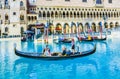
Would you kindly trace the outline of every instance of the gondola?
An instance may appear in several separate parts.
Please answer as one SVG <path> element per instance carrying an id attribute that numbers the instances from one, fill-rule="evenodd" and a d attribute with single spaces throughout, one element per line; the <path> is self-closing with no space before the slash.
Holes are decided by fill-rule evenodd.
<path id="1" fill-rule="evenodd" d="M 77 37 L 78 41 L 85 42 L 92 42 L 93 40 L 94 39 L 90 39 L 90 40 L 86 38 L 80 37 L 81 38 Z"/>
<path id="2" fill-rule="evenodd" d="M 92 37 L 92 39 L 90 40 L 83 38 L 78 38 L 79 41 L 91 42 L 94 41 L 103 41 L 107 39 L 107 37 L 101 38 L 96 37 Z"/>
<path id="3" fill-rule="evenodd" d="M 71 43 L 72 41 L 72 39 L 65 39 L 61 40 L 57 39 L 52 40 L 56 43 Z"/>
<path id="4" fill-rule="evenodd" d="M 105 38 L 92 38 L 96 41 L 103 41 L 107 39 L 107 37 L 103 37 Z"/>
<path id="5" fill-rule="evenodd" d="M 23 52 L 16 49 L 16 46 L 15 49 L 15 54 L 22 57 L 33 58 L 44 60 L 60 60 L 71 59 L 81 57 L 87 56 L 92 54 L 95 53 L 96 49 L 96 44 L 95 44 L 93 49 L 87 51 L 79 52 L 75 52 L 74 54 L 68 55 L 62 56 L 64 55 L 59 55 L 59 53 L 54 53 L 50 56 L 45 56 L 41 53 L 35 53 Z"/>

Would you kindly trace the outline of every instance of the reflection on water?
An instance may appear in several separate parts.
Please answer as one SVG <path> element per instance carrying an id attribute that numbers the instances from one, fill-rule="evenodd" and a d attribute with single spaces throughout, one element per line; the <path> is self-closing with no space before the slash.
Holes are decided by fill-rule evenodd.
<path id="1" fill-rule="evenodd" d="M 23 73 L 25 71 L 28 76 L 26 77 L 32 78 L 36 77 L 36 78 L 40 79 L 38 78 L 42 79 L 46 78 L 46 79 L 50 78 L 48 79 L 59 79 L 63 78 L 67 79 L 65 78 L 69 79 L 67 78 L 76 79 L 74 78 L 80 75 L 78 74 L 86 74 L 92 72 L 92 73 L 96 73 L 98 68 L 97 64 L 94 60 L 86 59 L 87 58 L 83 59 L 79 59 L 81 60 L 79 62 L 78 59 L 73 60 L 57 61 L 47 61 L 33 60 L 32 58 L 30 62 L 29 59 L 21 58 L 19 59 L 17 59 L 14 63 L 14 73 L 19 72 L 18 74 Z M 23 69 L 24 66 L 24 71 L 19 70 L 19 69 Z"/>

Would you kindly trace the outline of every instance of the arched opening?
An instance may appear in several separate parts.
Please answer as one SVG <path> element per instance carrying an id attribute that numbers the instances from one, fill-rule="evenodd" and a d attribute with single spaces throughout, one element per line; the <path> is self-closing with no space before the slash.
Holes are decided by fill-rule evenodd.
<path id="1" fill-rule="evenodd" d="M 100 18 L 102 18 L 102 13 L 100 11 Z"/>
<path id="2" fill-rule="evenodd" d="M 56 28 L 56 33 L 59 34 L 63 33 L 62 32 L 62 25 L 59 23 L 57 24 L 55 30 Z"/>
<path id="3" fill-rule="evenodd" d="M 20 7 L 22 7 L 24 5 L 22 0 L 21 2 L 20 0 Z"/>
<path id="4" fill-rule="evenodd" d="M 50 15 L 49 11 L 47 11 L 47 12 L 47 16 L 49 19 Z"/>
<path id="5" fill-rule="evenodd" d="M 87 18 L 89 18 L 89 12 L 87 12 Z"/>
<path id="6" fill-rule="evenodd" d="M 24 20 L 24 15 L 21 14 L 20 16 L 20 20 Z"/>
<path id="7" fill-rule="evenodd" d="M 68 10 L 66 14 L 66 15 L 68 19 L 69 15 Z"/>
<path id="8" fill-rule="evenodd" d="M 96 4 L 102 4 L 102 1 L 100 0 L 96 0 Z"/>
<path id="9" fill-rule="evenodd" d="M 104 24 L 105 28 L 108 28 L 108 23 L 106 21 Z"/>
<path id="10" fill-rule="evenodd" d="M 34 17 L 32 16 L 31 15 L 31 20 L 34 21 Z"/>
<path id="11" fill-rule="evenodd" d="M 114 27 L 113 22 L 110 22 L 110 28 L 113 28 Z"/>
<path id="12" fill-rule="evenodd" d="M 79 12 L 77 12 L 77 18 L 79 18 Z"/>
<path id="13" fill-rule="evenodd" d="M 111 11 L 111 17 L 113 17 L 113 13 Z"/>
<path id="14" fill-rule="evenodd" d="M 77 33 L 76 28 L 76 24 L 72 22 L 71 25 L 71 33 Z"/>
<path id="15" fill-rule="evenodd" d="M 83 25 L 84 24 L 80 23 L 78 25 L 78 33 L 80 33 L 84 31 L 83 29 Z"/>
<path id="16" fill-rule="evenodd" d="M 96 24 L 94 23 L 92 23 L 92 31 L 96 32 Z"/>
<path id="17" fill-rule="evenodd" d="M 54 18 L 54 12 L 52 10 L 51 15 L 51 17 Z"/>
<path id="18" fill-rule="evenodd" d="M 34 20 L 37 20 L 37 18 L 38 17 L 34 16 Z"/>
<path id="19" fill-rule="evenodd" d="M 116 17 L 116 13 L 114 11 L 114 17 Z"/>
<path id="20" fill-rule="evenodd" d="M 22 27 L 20 28 L 21 32 L 21 36 L 23 36 L 24 28 Z"/>
<path id="21" fill-rule="evenodd" d="M 115 27 L 118 27 L 119 25 L 119 23 L 117 21 L 115 24 Z"/>
<path id="22" fill-rule="evenodd" d="M 64 28 L 64 34 L 68 34 L 69 32 L 69 24 L 67 23 L 65 23 L 64 26 L 63 30 Z"/>
<path id="23" fill-rule="evenodd" d="M 89 32 L 88 31 L 90 28 L 90 24 L 88 23 L 85 24 L 85 30 L 84 28 L 85 32 Z"/>
<path id="24" fill-rule="evenodd" d="M 57 19 L 58 15 L 57 10 L 55 13 L 55 16 Z"/>
<path id="25" fill-rule="evenodd" d="M 83 15 L 85 16 L 82 17 L 86 18 L 87 16 L 86 17 L 86 13 L 85 11 Z"/>
<path id="26" fill-rule="evenodd" d="M 97 11 L 97 19 L 99 17 L 99 13 Z"/>
<path id="27" fill-rule="evenodd" d="M 100 33 L 102 30 L 103 25 L 102 22 L 99 22 L 98 24 L 98 28 L 97 28 Z"/>
<path id="28" fill-rule="evenodd" d="M 72 19 L 73 15 L 72 12 L 70 12 L 70 16 Z"/>
<path id="29" fill-rule="evenodd" d="M 62 14 L 59 10 L 59 17 L 62 18 Z"/>
<path id="30" fill-rule="evenodd" d="M 109 11 L 108 16 L 110 19 L 110 13 Z"/>
<path id="31" fill-rule="evenodd" d="M 7 14 L 5 14 L 5 20 L 8 20 L 9 18 Z"/>
<path id="32" fill-rule="evenodd" d="M 50 22 L 49 28 L 49 32 L 50 36 L 52 34 L 54 34 L 54 25 L 51 23 Z"/>
<path id="33" fill-rule="evenodd" d="M 94 19 L 96 16 L 95 11 L 94 13 Z"/>
<path id="34" fill-rule="evenodd" d="M 74 12 L 74 18 L 76 18 L 76 12 Z"/>
<path id="35" fill-rule="evenodd" d="M 28 17 L 28 21 L 32 20 L 31 19 L 29 15 Z"/>
<path id="36" fill-rule="evenodd" d="M 43 13 L 43 16 L 45 19 L 46 15 L 45 10 Z"/>
<path id="37" fill-rule="evenodd" d="M 81 17 L 82 18 L 83 18 L 83 14 L 82 11 L 80 15 Z"/>
<path id="38" fill-rule="evenodd" d="M 8 27 L 5 27 L 5 33 L 8 33 L 9 30 Z"/>
<path id="39" fill-rule="evenodd" d="M 92 13 L 91 11 L 90 16 L 92 19 Z"/>
<path id="40" fill-rule="evenodd" d="M 63 18 L 65 18 L 65 12 L 63 12 Z"/>

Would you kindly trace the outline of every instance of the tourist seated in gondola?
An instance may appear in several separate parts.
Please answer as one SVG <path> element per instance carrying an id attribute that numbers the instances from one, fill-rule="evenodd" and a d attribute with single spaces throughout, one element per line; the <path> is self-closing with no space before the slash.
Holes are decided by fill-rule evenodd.
<path id="1" fill-rule="evenodd" d="M 43 54 L 43 55 L 47 56 L 51 56 L 50 49 L 49 49 L 47 44 L 45 49 L 44 47 Z"/>
<path id="2" fill-rule="evenodd" d="M 92 40 L 92 38 L 88 33 L 88 40 Z"/>
<path id="3" fill-rule="evenodd" d="M 67 50 L 66 53 L 67 56 L 73 55 L 72 54 L 71 50 Z"/>

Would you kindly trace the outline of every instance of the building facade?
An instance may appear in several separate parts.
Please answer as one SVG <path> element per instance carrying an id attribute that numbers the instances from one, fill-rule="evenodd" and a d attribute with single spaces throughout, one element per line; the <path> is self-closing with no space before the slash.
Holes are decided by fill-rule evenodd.
<path id="1" fill-rule="evenodd" d="M 36 29 L 34 30 L 39 30 L 42 32 L 44 32 L 44 26 L 48 25 L 49 31 L 49 32 L 54 34 L 57 33 L 65 33 L 63 34 L 71 33 L 75 33 L 88 30 L 88 26 L 90 26 L 90 27 L 93 31 L 98 32 L 100 31 L 100 24 L 102 23 L 103 28 L 109 28 L 118 27 L 120 23 L 120 9 L 119 0 L 2 0 L 0 3 L 0 30 L 1 36 L 5 33 L 7 33 L 9 35 L 21 35 L 23 31 L 27 29 L 29 25 L 31 25 Z"/>

